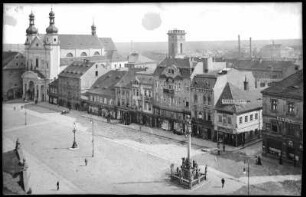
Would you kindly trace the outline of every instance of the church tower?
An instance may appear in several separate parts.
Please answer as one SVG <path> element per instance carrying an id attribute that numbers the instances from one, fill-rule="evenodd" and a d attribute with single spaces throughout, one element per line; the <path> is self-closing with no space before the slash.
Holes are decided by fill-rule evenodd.
<path id="1" fill-rule="evenodd" d="M 50 19 L 49 25 L 46 29 L 46 33 L 44 42 L 45 44 L 45 49 L 47 53 L 46 62 L 45 69 L 48 71 L 45 73 L 48 73 L 46 77 L 50 79 L 58 78 L 57 77 L 60 71 L 60 50 L 58 34 L 58 29 L 55 25 L 54 18 L 55 20 L 55 15 L 51 8 L 51 10 L 49 14 L 49 21 Z"/>
<path id="2" fill-rule="evenodd" d="M 91 34 L 94 36 L 96 36 L 96 25 L 95 27 L 94 22 L 91 27 L 91 31 L 92 29 Z"/>
<path id="3" fill-rule="evenodd" d="M 175 30 L 169 30 L 167 34 L 168 34 L 168 53 L 170 58 L 175 58 L 176 56 L 183 55 L 184 51 L 185 39 L 185 34 L 186 34 L 184 30 L 179 30 L 173 29 Z"/>
<path id="4" fill-rule="evenodd" d="M 37 34 L 38 32 L 38 31 L 34 24 L 34 19 L 35 17 L 32 11 L 31 14 L 29 16 L 29 26 L 26 30 L 26 38 L 27 36 L 26 40 L 25 45 L 30 45 L 33 40 Z"/>

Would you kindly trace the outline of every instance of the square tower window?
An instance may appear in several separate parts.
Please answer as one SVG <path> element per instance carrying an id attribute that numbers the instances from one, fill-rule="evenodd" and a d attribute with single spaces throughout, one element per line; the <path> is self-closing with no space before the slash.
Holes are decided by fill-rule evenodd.
<path id="1" fill-rule="evenodd" d="M 54 38 L 54 42 L 56 42 L 56 38 Z"/>

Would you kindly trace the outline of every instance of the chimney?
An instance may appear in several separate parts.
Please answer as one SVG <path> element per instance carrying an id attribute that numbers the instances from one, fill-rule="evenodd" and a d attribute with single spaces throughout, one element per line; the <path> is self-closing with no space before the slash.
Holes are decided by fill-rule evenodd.
<path id="1" fill-rule="evenodd" d="M 240 56 L 240 50 L 241 52 L 240 47 L 240 35 L 238 35 L 238 48 L 239 58 Z"/>
<path id="2" fill-rule="evenodd" d="M 252 58 L 252 40 L 251 36 L 249 40 L 250 44 L 249 42 L 250 46 L 250 58 Z"/>

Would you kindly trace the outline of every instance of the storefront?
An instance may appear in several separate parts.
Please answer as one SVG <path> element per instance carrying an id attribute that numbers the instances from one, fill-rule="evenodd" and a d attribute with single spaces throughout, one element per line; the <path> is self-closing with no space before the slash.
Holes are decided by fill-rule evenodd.
<path id="1" fill-rule="evenodd" d="M 193 119 L 192 122 L 192 136 L 207 140 L 211 140 L 212 138 L 212 136 L 213 126 L 211 121 L 197 120 Z"/>

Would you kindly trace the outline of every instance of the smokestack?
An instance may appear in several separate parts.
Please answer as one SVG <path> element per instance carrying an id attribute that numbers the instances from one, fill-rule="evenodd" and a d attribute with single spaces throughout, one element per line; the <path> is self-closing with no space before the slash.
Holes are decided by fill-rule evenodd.
<path id="1" fill-rule="evenodd" d="M 250 58 L 252 58 L 252 38 L 250 36 L 249 40 L 250 44 L 249 42 L 250 46 Z"/>
<path id="2" fill-rule="evenodd" d="M 238 35 L 238 48 L 239 58 L 240 56 L 240 51 L 241 53 L 240 48 L 240 35 Z"/>

